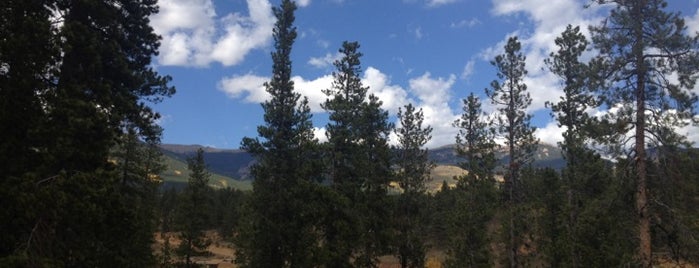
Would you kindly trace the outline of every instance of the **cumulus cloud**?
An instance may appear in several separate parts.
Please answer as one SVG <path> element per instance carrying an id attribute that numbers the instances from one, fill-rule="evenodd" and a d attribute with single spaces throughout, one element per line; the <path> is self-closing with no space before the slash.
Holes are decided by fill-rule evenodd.
<path id="1" fill-rule="evenodd" d="M 383 73 L 379 70 L 373 67 L 368 67 L 363 76 L 362 82 L 365 86 L 369 86 L 369 90 L 368 93 L 376 95 L 383 103 L 382 108 L 383 108 L 394 114 L 397 112 L 398 108 L 408 103 L 408 95 L 405 89 L 397 85 L 392 85 L 389 76 Z"/>
<path id="2" fill-rule="evenodd" d="M 218 88 L 231 98 L 244 100 L 244 102 L 257 103 L 263 102 L 269 99 L 270 95 L 265 90 L 263 84 L 271 78 L 257 75 L 252 74 L 234 75 L 230 77 L 223 78 L 218 84 Z M 401 87 L 396 85 L 392 85 L 388 76 L 377 69 L 373 67 L 368 67 L 362 78 L 363 85 L 370 87 L 368 93 L 377 95 L 383 103 L 382 108 L 394 113 L 401 106 L 407 103 L 407 92 Z M 298 76 L 294 76 L 291 78 L 298 93 L 308 98 L 310 108 L 313 113 L 319 113 L 324 112 L 320 106 L 328 97 L 321 91 L 331 87 L 333 79 L 331 73 L 311 80 Z"/>
<path id="3" fill-rule="evenodd" d="M 213 62 L 218 62 L 227 66 L 239 64 L 250 51 L 261 48 L 267 45 L 271 39 L 272 29 L 275 20 L 271 12 L 271 4 L 266 0 L 247 0 L 248 16 L 237 13 L 232 13 L 218 18 L 212 0 L 160 0 L 160 12 L 151 17 L 151 23 L 156 33 L 162 36 L 160 52 L 158 63 L 164 65 L 189 66 L 205 66 Z"/>
<path id="4" fill-rule="evenodd" d="M 305 7 L 309 5 L 310 5 L 311 1 L 312 0 L 297 0 L 296 3 L 299 7 Z"/>
<path id="5" fill-rule="evenodd" d="M 557 121 L 551 121 L 545 126 L 541 128 L 537 128 L 534 134 L 535 137 L 539 139 L 541 143 L 552 145 L 556 145 L 558 142 L 562 142 L 563 138 L 562 134 L 566 131 L 566 127 L 559 127 Z"/>
<path id="6" fill-rule="evenodd" d="M 343 56 L 338 52 L 334 54 L 328 53 L 327 53 L 322 57 L 311 57 L 307 63 L 317 68 L 325 68 L 331 66 L 335 61 L 340 59 Z"/>
<path id="7" fill-rule="evenodd" d="M 319 127 L 321 128 L 315 127 L 313 129 L 314 136 L 319 140 L 319 142 L 323 143 L 328 141 L 327 134 L 326 136 L 327 129 L 324 127 Z"/>
<path id="8" fill-rule="evenodd" d="M 697 8 L 696 12 L 693 17 L 689 17 L 685 18 L 687 29 L 690 35 L 699 34 L 699 8 Z"/>
<path id="9" fill-rule="evenodd" d="M 246 102 L 255 103 L 260 103 L 270 98 L 270 95 L 265 90 L 263 84 L 270 79 L 269 78 L 250 74 L 239 76 L 234 76 L 222 79 L 219 83 L 218 87 L 229 97 L 235 99 L 241 99 Z"/>
<path id="10" fill-rule="evenodd" d="M 311 80 L 307 80 L 299 76 L 292 77 L 292 81 L 294 81 L 294 85 L 297 92 L 303 96 L 307 97 L 309 101 L 309 105 L 313 113 L 319 113 L 324 112 L 320 105 L 322 103 L 328 98 L 322 91 L 331 87 L 333 79 L 332 75 L 325 75 Z"/>
<path id="11" fill-rule="evenodd" d="M 433 78 L 428 71 L 421 76 L 409 80 L 410 90 L 419 100 L 417 107 L 423 109 L 424 119 L 424 124 L 433 127 L 432 140 L 425 145 L 432 148 L 453 143 L 457 130 L 451 124 L 459 117 L 452 110 L 448 103 L 451 97 L 451 88 L 454 84 L 457 77 L 453 74 L 446 78 L 442 77 Z"/>
<path id="12" fill-rule="evenodd" d="M 588 26 L 597 23 L 601 18 L 595 15 L 596 9 L 592 8 L 586 9 L 580 1 L 570 0 L 553 1 L 543 0 L 493 0 L 493 8 L 490 12 L 497 16 L 508 16 L 522 13 L 533 22 L 534 28 L 532 34 L 521 34 L 528 31 L 519 30 L 510 34 L 494 46 L 484 50 L 479 54 L 483 60 L 491 61 L 498 55 L 504 53 L 503 48 L 508 38 L 513 35 L 518 36 L 522 45 L 522 51 L 526 58 L 526 65 L 529 75 L 524 79 L 533 100 L 528 110 L 530 112 L 545 109 L 545 101 L 557 101 L 562 94 L 562 89 L 556 76 L 547 71 L 544 61 L 552 51 L 557 49 L 554 40 L 558 37 L 568 24 L 580 26 L 583 34 L 587 34 Z"/>
<path id="13" fill-rule="evenodd" d="M 434 77 L 428 72 L 409 80 L 409 86 L 407 90 L 399 85 L 392 84 L 389 76 L 374 67 L 368 67 L 362 77 L 362 83 L 370 88 L 368 93 L 376 95 L 383 103 L 381 107 L 393 115 L 397 114 L 398 108 L 403 106 L 410 102 L 422 109 L 425 117 L 425 124 L 433 127 L 432 139 L 426 146 L 435 147 L 453 143 L 457 131 L 452 125 L 453 121 L 457 119 L 459 115 L 454 113 L 449 105 L 449 101 L 452 96 L 451 89 L 456 81 L 456 75 L 452 74 L 446 77 Z M 251 74 L 236 75 L 222 79 L 219 83 L 219 89 L 234 99 L 240 99 L 245 102 L 254 103 L 264 102 L 270 98 L 263 85 L 270 78 Z M 328 74 L 314 79 L 308 79 L 298 76 L 292 77 L 297 91 L 303 96 L 308 97 L 312 113 L 320 113 L 324 112 L 320 106 L 327 98 L 321 90 L 331 87 L 333 79 L 332 75 Z M 321 142 L 325 140 L 325 128 L 315 128 L 314 133 Z M 415 96 L 414 101 L 408 96 Z"/>

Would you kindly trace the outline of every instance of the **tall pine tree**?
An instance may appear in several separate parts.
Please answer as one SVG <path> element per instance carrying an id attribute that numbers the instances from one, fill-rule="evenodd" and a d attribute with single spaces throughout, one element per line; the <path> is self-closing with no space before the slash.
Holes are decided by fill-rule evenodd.
<path id="1" fill-rule="evenodd" d="M 394 217 L 397 229 L 397 242 L 398 256 L 402 267 L 424 267 L 426 250 L 425 237 L 421 228 L 426 224 L 424 216 L 425 201 L 425 184 L 430 178 L 430 172 L 434 165 L 428 157 L 429 151 L 424 146 L 431 138 L 432 127 L 423 125 L 424 117 L 422 109 L 418 110 L 411 104 L 404 105 L 405 111 L 399 108 L 398 117 L 401 126 L 395 130 L 398 140 L 398 145 L 395 149 L 397 156 L 395 165 L 398 170 L 396 178 L 403 192 L 398 199 L 397 209 Z"/>
<path id="2" fill-rule="evenodd" d="M 211 197 L 212 191 L 208 185 L 211 174 L 207 170 L 204 158 L 204 151 L 200 147 L 192 158 L 187 159 L 188 167 L 190 173 L 187 186 L 181 194 L 181 199 L 178 203 L 177 223 L 181 242 L 175 253 L 185 258 L 185 267 L 192 267 L 191 257 L 196 256 L 207 254 L 207 248 L 211 242 L 206 236 L 204 232 L 209 221 L 208 216 L 208 212 L 212 202 Z"/>
<path id="3" fill-rule="evenodd" d="M 586 146 L 591 140 L 592 117 L 585 110 L 599 106 L 591 89 L 590 72 L 590 65 L 580 61 L 581 56 L 586 50 L 589 43 L 578 27 L 568 25 L 565 31 L 554 41 L 559 48 L 545 62 L 552 73 L 558 76 L 562 84 L 564 94 L 557 103 L 547 103 L 560 126 L 566 129 L 563 134 L 563 140 L 560 144 L 567 165 L 561 172 L 563 183 L 561 187 L 566 200 L 563 209 L 566 215 L 560 215 L 566 233 L 565 237 L 553 242 L 551 248 L 562 256 L 558 259 L 574 267 L 600 266 L 599 260 L 603 260 L 607 253 L 602 249 L 603 239 L 595 239 L 588 234 L 601 229 L 602 217 L 611 217 L 606 210 L 596 205 L 607 191 L 611 181 L 609 167 L 597 153 Z"/>
<path id="4" fill-rule="evenodd" d="M 121 171 L 135 167 L 115 160 L 114 150 L 129 140 L 132 130 L 142 140 L 158 140 L 160 132 L 155 124 L 158 115 L 148 105 L 174 93 L 174 88 L 167 85 L 169 77 L 161 76 L 151 68 L 151 59 L 157 52 L 159 41 L 148 21 L 149 16 L 157 11 L 156 1 L 10 1 L 2 5 L 3 36 L 10 36 L 2 41 L 2 70 L 3 87 L 0 94 L 16 97 L 25 108 L 11 105 L 3 106 L 0 122 L 11 122 L 16 115 L 26 114 L 28 124 L 16 123 L 17 128 L 7 134 L 25 133 L 23 140 L 14 140 L 22 162 L 8 161 L 8 165 L 22 177 L 13 184 L 20 187 L 29 186 L 15 196 L 19 208 L 28 212 L 15 228 L 17 236 L 9 251 L 3 246 L 3 256 L 14 255 L 27 259 L 27 265 L 89 266 L 126 265 L 146 266 L 152 263 L 148 241 L 152 236 L 151 219 L 138 203 L 141 197 L 130 194 L 132 190 L 151 183 L 145 178 L 130 181 L 144 184 L 125 188 Z M 133 231 L 134 241 L 112 236 L 125 228 Z M 22 55 L 25 48 L 33 49 L 22 60 L 31 66 L 16 61 L 15 56 Z M 136 220 L 122 222 L 115 220 L 118 215 L 132 215 Z M 129 260 L 128 252 L 143 252 Z M 29 148 L 29 154 L 20 152 Z M 37 157 L 27 163 L 28 157 Z"/>
<path id="5" fill-rule="evenodd" d="M 355 266 L 366 267 L 375 265 L 379 256 L 387 251 L 388 243 L 388 228 L 387 221 L 389 213 L 386 195 L 386 188 L 391 178 L 392 171 L 390 167 L 390 149 L 387 140 L 393 126 L 388 121 L 388 113 L 381 108 L 381 102 L 374 94 L 367 96 L 368 88 L 362 85 L 360 77 L 361 71 L 359 46 L 358 42 L 344 42 L 339 52 L 344 56 L 333 64 L 338 70 L 333 73 L 334 79 L 332 88 L 324 91 L 330 98 L 321 106 L 330 113 L 330 122 L 327 127 L 329 158 L 329 172 L 333 187 L 337 192 L 336 201 L 338 205 L 330 211 L 334 215 L 326 225 L 326 244 L 331 254 L 329 265 L 333 267 L 342 267 Z"/>
<path id="6" fill-rule="evenodd" d="M 274 7 L 273 12 L 277 19 L 273 31 L 274 43 L 272 79 L 264 85 L 271 98 L 262 104 L 265 124 L 258 127 L 259 138 L 244 138 L 241 148 L 252 154 L 258 160 L 251 172 L 254 179 L 253 190 L 248 210 L 252 212 L 244 222 L 238 241 L 237 261 L 244 267 L 308 267 L 315 266 L 317 241 L 314 225 L 315 217 L 307 208 L 310 203 L 308 190 L 312 182 L 320 179 L 320 173 L 313 161 L 318 158 L 316 154 L 317 141 L 314 137 L 308 100 L 294 90 L 294 84 L 291 78 L 291 49 L 297 34 L 294 25 L 296 4 L 289 0 L 284 0 L 279 7 Z"/>
<path id="7" fill-rule="evenodd" d="M 631 1 L 611 0 L 607 1 L 597 0 L 601 4 L 610 3 L 614 5 L 608 17 L 599 25 L 591 28 L 593 45 L 599 52 L 599 56 L 595 59 L 596 77 L 600 79 L 600 94 L 608 107 L 613 108 L 605 119 L 609 126 L 605 143 L 614 147 L 632 162 L 631 166 L 635 179 L 635 203 L 638 225 L 638 250 L 636 255 L 639 266 L 648 267 L 652 266 L 652 239 L 651 222 L 655 209 L 649 187 L 648 164 L 650 157 L 647 151 L 650 147 L 660 149 L 664 146 L 671 146 L 684 143 L 685 138 L 676 133 L 676 128 L 686 125 L 693 117 L 697 98 L 691 90 L 695 85 L 699 71 L 699 40 L 697 36 L 689 36 L 683 19 L 680 14 L 664 11 L 668 4 L 662 0 L 647 0 Z"/>
<path id="8" fill-rule="evenodd" d="M 460 118 L 453 123 L 459 130 L 456 139 L 456 155 L 464 159 L 460 166 L 469 172 L 468 174 L 460 176 L 454 193 L 456 201 L 455 208 L 447 219 L 449 228 L 448 252 L 447 267 L 472 267 L 493 265 L 491 254 L 489 249 L 490 237 L 488 237 L 487 225 L 494 215 L 497 201 L 496 186 L 493 173 L 497 162 L 494 152 L 497 145 L 494 141 L 494 132 L 489 121 L 485 118 L 479 98 L 472 93 L 463 101 L 463 113 Z"/>
<path id="9" fill-rule="evenodd" d="M 533 135 L 535 128 L 530 125 L 531 115 L 526 113 L 526 109 L 531 103 L 531 98 L 523 81 L 527 73 L 525 66 L 525 58 L 521 52 L 521 44 L 516 37 L 510 37 L 504 48 L 504 54 L 498 55 L 491 63 L 496 67 L 498 80 L 491 81 L 491 88 L 486 88 L 486 93 L 493 104 L 497 106 L 498 115 L 495 129 L 497 134 L 503 138 L 508 150 L 509 157 L 506 169 L 504 190 L 506 194 L 507 205 L 509 212 L 507 225 L 508 231 L 508 249 L 509 267 L 516 267 L 522 264 L 518 259 L 519 238 L 516 206 L 520 197 L 518 187 L 522 168 L 531 163 L 538 141 Z"/>

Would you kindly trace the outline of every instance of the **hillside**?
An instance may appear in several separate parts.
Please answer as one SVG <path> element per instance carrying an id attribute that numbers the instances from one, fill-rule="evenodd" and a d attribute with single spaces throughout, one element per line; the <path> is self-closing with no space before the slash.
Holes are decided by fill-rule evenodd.
<path id="1" fill-rule="evenodd" d="M 162 175 L 165 180 L 165 184 L 179 187 L 186 183 L 188 175 L 186 159 L 194 154 L 199 147 L 204 149 L 204 158 L 212 175 L 211 182 L 211 187 L 231 187 L 243 190 L 248 190 L 252 189 L 249 168 L 254 162 L 253 157 L 245 151 L 230 149 L 221 149 L 196 145 L 162 144 L 161 148 L 164 154 L 168 168 Z M 430 150 L 430 159 L 438 165 L 432 172 L 432 180 L 427 184 L 430 191 L 438 190 L 444 180 L 451 185 L 455 184 L 453 177 L 466 173 L 466 171 L 457 167 L 461 159 L 456 157 L 453 144 Z M 566 165 L 558 147 L 546 144 L 540 144 L 535 155 L 535 160 L 533 164 L 536 167 L 548 167 L 559 169 Z M 505 163 L 507 159 L 505 149 L 497 153 L 501 163 Z"/>
<path id="2" fill-rule="evenodd" d="M 164 161 L 167 167 L 161 174 L 164 180 L 164 187 L 171 187 L 180 188 L 185 186 L 188 180 L 189 172 L 187 167 L 186 156 L 182 158 L 163 149 L 164 155 Z M 209 186 L 216 188 L 224 188 L 229 187 L 241 190 L 252 190 L 252 185 L 250 181 L 243 181 L 235 179 L 232 177 L 223 175 L 212 170 L 210 170 L 211 174 Z"/>

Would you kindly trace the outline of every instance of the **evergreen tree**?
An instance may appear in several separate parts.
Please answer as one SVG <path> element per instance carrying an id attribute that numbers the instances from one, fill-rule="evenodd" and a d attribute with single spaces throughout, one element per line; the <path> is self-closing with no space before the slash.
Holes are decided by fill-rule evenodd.
<path id="1" fill-rule="evenodd" d="M 599 56 L 595 59 L 596 75 L 599 80 L 600 95 L 608 107 L 615 108 L 606 118 L 608 134 L 602 142 L 626 153 L 627 157 L 632 160 L 636 187 L 635 205 L 638 223 L 638 248 L 637 257 L 638 265 L 649 268 L 652 263 L 652 242 L 651 219 L 656 208 L 650 201 L 648 167 L 649 155 L 646 150 L 651 147 L 680 144 L 684 143 L 684 138 L 676 133 L 675 128 L 686 125 L 693 117 L 697 98 L 691 90 L 695 85 L 699 68 L 699 38 L 687 36 L 685 22 L 679 14 L 665 11 L 667 4 L 664 0 L 619 1 L 609 1 L 597 0 L 601 4 L 611 3 L 615 6 L 601 25 L 591 28 L 593 45 L 599 52 Z"/>
<path id="2" fill-rule="evenodd" d="M 459 180 L 462 189 L 469 179 L 493 180 L 493 171 L 497 162 L 494 152 L 497 145 L 494 141 L 494 133 L 490 122 L 483 119 L 485 115 L 481 108 L 481 101 L 472 93 L 465 99 L 463 99 L 463 113 L 460 118 L 454 122 L 454 126 L 460 129 L 456 137 L 456 154 L 466 160 L 460 166 L 469 172 L 467 176 Z"/>
<path id="3" fill-rule="evenodd" d="M 602 222 L 600 218 L 606 210 L 596 206 L 597 200 L 601 200 L 611 182 L 609 166 L 604 162 L 599 155 L 587 147 L 586 143 L 590 141 L 592 120 L 586 110 L 598 105 L 590 89 L 589 65 L 580 62 L 581 55 L 587 48 L 588 42 L 584 35 L 580 32 L 580 28 L 568 25 L 565 31 L 555 41 L 559 48 L 557 52 L 550 54 L 550 58 L 545 61 L 550 71 L 559 77 L 563 85 L 564 94 L 558 103 L 546 103 L 550 107 L 560 126 L 566 128 L 563 134 L 563 142 L 559 143 L 566 161 L 566 166 L 561 172 L 563 183 L 560 194 L 565 195 L 565 206 L 561 209 L 565 212 L 559 220 L 565 227 L 565 238 L 561 237 L 557 243 L 549 248 L 559 255 L 558 261 L 566 263 L 573 267 L 584 267 L 597 266 L 591 261 L 601 259 L 608 253 L 600 251 L 602 241 L 589 238 L 589 234 L 593 229 L 597 229 Z M 551 224 L 552 232 L 556 232 L 557 226 Z M 581 218 L 582 215 L 591 215 L 588 219 Z M 588 243 L 581 243 L 585 239 Z"/>
<path id="4" fill-rule="evenodd" d="M 422 228 L 425 224 L 424 213 L 425 204 L 423 203 L 425 192 L 425 182 L 430 179 L 430 172 L 434 165 L 428 158 L 428 149 L 422 147 L 431 139 L 432 128 L 429 126 L 423 127 L 424 118 L 422 109 L 418 110 L 411 104 L 407 104 L 404 111 L 399 108 L 398 117 L 401 126 L 395 130 L 399 144 L 395 149 L 398 155 L 396 161 L 397 174 L 396 178 L 403 192 L 398 199 L 398 203 L 395 218 L 397 225 L 397 252 L 402 267 L 424 267 L 425 263 L 426 246 L 424 244 L 425 237 L 422 233 Z"/>
<path id="5" fill-rule="evenodd" d="M 206 236 L 204 232 L 207 226 L 209 214 L 208 210 L 211 203 L 211 190 L 208 185 L 210 177 L 210 174 L 207 169 L 203 154 L 204 154 L 203 148 L 199 148 L 194 156 L 188 159 L 188 168 L 190 172 L 189 178 L 187 186 L 182 193 L 178 208 L 178 226 L 181 243 L 176 250 L 177 254 L 184 257 L 186 267 L 192 267 L 191 257 L 206 254 L 207 248 L 211 242 Z"/>
<path id="6" fill-rule="evenodd" d="M 539 141 L 533 135 L 535 128 L 530 125 L 531 115 L 526 113 L 526 109 L 531 103 L 531 98 L 523 81 L 527 73 L 525 66 L 525 58 L 520 51 L 521 45 L 517 37 L 510 37 L 506 45 L 504 54 L 498 55 L 492 63 L 497 69 L 497 76 L 501 81 L 495 80 L 491 82 L 491 88 L 486 88 L 486 93 L 493 104 L 498 106 L 499 115 L 495 130 L 504 140 L 508 150 L 509 157 L 506 169 L 504 189 L 506 196 L 509 218 L 507 224 L 509 240 L 507 244 L 509 266 L 514 267 L 521 265 L 517 258 L 520 238 L 518 233 L 516 205 L 520 197 L 518 190 L 521 169 L 530 163 L 533 159 L 533 153 Z"/>
<path id="7" fill-rule="evenodd" d="M 336 202 L 326 222 L 325 238 L 328 251 L 330 255 L 328 265 L 334 267 L 347 267 L 351 266 L 368 267 L 376 265 L 378 256 L 386 252 L 388 245 L 388 223 L 389 213 L 386 195 L 386 189 L 392 173 L 390 166 L 390 148 L 387 142 L 389 133 L 393 127 L 388 121 L 388 113 L 381 108 L 381 101 L 374 95 L 366 95 L 368 88 L 362 85 L 360 77 L 361 70 L 359 46 L 358 42 L 344 42 L 340 52 L 344 57 L 334 63 L 337 71 L 333 73 L 334 79 L 332 88 L 324 91 L 330 98 L 321 106 L 330 113 L 330 122 L 327 127 L 328 143 L 330 157 L 329 172 L 333 187 L 337 192 L 334 202 Z"/>
<path id="8" fill-rule="evenodd" d="M 463 102 L 463 115 L 453 124 L 460 129 L 456 137 L 456 155 L 466 160 L 459 165 L 469 173 L 459 177 L 455 194 L 456 198 L 455 206 L 447 220 L 449 224 L 448 254 L 447 267 L 473 267 L 493 265 L 489 247 L 490 240 L 488 236 L 487 226 L 494 215 L 497 198 L 495 182 L 493 172 L 496 162 L 494 151 L 496 145 L 493 139 L 495 134 L 490 127 L 490 122 L 485 120 L 480 101 L 472 92 Z"/>
<path id="9" fill-rule="evenodd" d="M 2 100 L 18 100 L 1 108 L 0 122 L 13 124 L 17 128 L 2 134 L 7 136 L 0 147 L 5 150 L 5 141 L 13 142 L 19 160 L 2 161 L 14 175 L 12 180 L 3 180 L 23 191 L 7 197 L 24 216 L 12 227 L 17 235 L 3 242 L 2 257 L 19 257 L 26 266 L 109 266 L 120 265 L 147 266 L 153 264 L 152 254 L 142 248 L 152 237 L 149 213 L 143 195 L 129 192 L 137 188 L 151 189 L 145 177 L 139 177 L 138 183 L 124 187 L 122 171 L 142 164 L 122 166 L 123 162 L 115 162 L 114 148 L 119 148 L 133 134 L 126 131 L 132 128 L 141 140 L 157 140 L 160 134 L 155 124 L 158 115 L 148 105 L 174 93 L 174 89 L 168 86 L 169 77 L 163 77 L 152 69 L 151 59 L 157 52 L 159 38 L 148 24 L 149 16 L 158 11 L 154 1 L 5 1 L 2 5 L 2 47 L 0 68 Z M 131 230 L 133 243 L 112 235 L 125 229 Z M 118 220 L 123 214 L 134 219 L 126 224 Z M 23 122 L 14 122 L 18 115 L 24 116 Z M 26 136 L 19 139 L 17 133 Z M 130 259 L 133 252 L 139 252 Z"/>
<path id="10" fill-rule="evenodd" d="M 359 128 L 362 122 L 360 117 L 365 100 L 368 88 L 362 85 L 360 77 L 361 70 L 360 61 L 361 54 L 358 50 L 359 46 L 358 42 L 344 42 L 339 52 L 344 56 L 334 63 L 337 70 L 333 73 L 334 79 L 332 87 L 323 91 L 329 98 L 320 106 L 329 113 L 329 122 L 326 127 L 328 141 L 327 145 L 328 155 L 328 173 L 331 180 L 333 190 L 337 192 L 336 199 L 330 202 L 337 203 L 332 206 L 325 226 L 325 242 L 328 253 L 328 267 L 352 267 L 351 259 L 356 249 L 359 238 L 356 232 L 362 231 L 355 229 L 360 217 L 354 206 L 360 202 L 363 180 L 360 174 L 362 168 L 360 142 L 362 138 L 359 133 Z"/>
<path id="11" fill-rule="evenodd" d="M 319 165 L 313 163 L 319 158 L 317 154 L 317 141 L 314 137 L 308 100 L 294 91 L 294 85 L 291 79 L 291 62 L 290 55 L 293 43 L 297 35 L 296 29 L 293 25 L 296 6 L 292 1 L 284 0 L 279 7 L 274 7 L 273 12 L 277 19 L 273 31 L 275 50 L 272 54 L 273 64 L 271 81 L 265 83 L 265 88 L 272 98 L 262 104 L 265 124 L 258 127 L 258 133 L 262 140 L 255 138 L 244 138 L 241 147 L 256 157 L 257 162 L 250 172 L 254 178 L 253 191 L 247 210 L 251 214 L 243 223 L 242 229 L 237 238 L 238 251 L 236 261 L 244 267 L 313 267 L 317 259 L 317 233 L 314 226 L 317 218 L 312 209 L 313 202 L 318 201 L 308 199 L 314 194 L 308 194 L 314 182 L 320 180 Z"/>
<path id="12" fill-rule="evenodd" d="M 32 235 L 32 229 L 41 210 L 39 206 L 40 200 L 36 200 L 34 181 L 42 179 L 38 172 L 45 154 L 43 150 L 36 150 L 45 147 L 45 139 L 39 134 L 45 122 L 45 112 L 42 108 L 42 93 L 47 92 L 50 88 L 57 49 L 53 41 L 54 31 L 50 19 L 51 11 L 48 5 L 49 1 L 32 1 L 13 0 L 0 2 L 0 69 L 0 125 L 4 126 L 0 134 L 0 200 L 4 208 L 0 214 L 0 229 L 7 230 L 0 238 L 0 266 L 21 266 L 31 259 L 28 247 L 33 244 L 24 244 Z M 38 262 L 39 257 L 33 257 Z"/>

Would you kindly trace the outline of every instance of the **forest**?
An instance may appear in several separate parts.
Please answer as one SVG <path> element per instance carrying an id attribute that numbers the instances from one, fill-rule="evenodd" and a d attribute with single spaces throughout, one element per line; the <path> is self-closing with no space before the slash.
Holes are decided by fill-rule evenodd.
<path id="1" fill-rule="evenodd" d="M 159 39 L 149 24 L 149 16 L 158 12 L 157 0 L 6 0 L 0 3 L 0 154 L 0 267 L 201 267 L 195 257 L 211 255 L 212 233 L 233 247 L 232 267 L 384 267 L 387 255 L 405 267 L 699 267 L 699 152 L 677 129 L 698 123 L 696 89 L 699 76 L 699 33 L 689 33 L 680 13 L 667 12 L 664 0 L 593 0 L 589 5 L 612 5 L 606 18 L 585 36 L 579 25 L 570 25 L 555 39 L 556 50 L 544 61 L 549 71 L 557 76 L 565 95 L 557 102 L 547 103 L 553 118 L 566 129 L 559 145 L 566 165 L 559 169 L 534 167 L 533 155 L 539 145 L 527 108 L 533 102 L 524 79 L 527 75 L 520 39 L 512 35 L 491 63 L 495 72 L 482 100 L 475 93 L 462 100 L 462 116 L 452 124 L 459 132 L 454 138 L 456 161 L 467 173 L 455 178 L 456 185 L 443 184 L 438 192 L 427 191 L 426 186 L 435 163 L 428 158 L 432 127 L 425 124 L 423 111 L 410 103 L 399 109 L 395 125 L 379 99 L 361 81 L 361 44 L 348 40 L 339 48 L 331 88 L 318 88 L 328 97 L 321 106 L 329 116 L 326 143 L 315 138 L 308 100 L 293 88 L 291 54 L 296 36 L 294 0 L 282 0 L 272 11 L 276 19 L 273 30 L 272 76 L 263 86 L 271 97 L 261 104 L 264 114 L 255 137 L 244 137 L 239 147 L 254 157 L 252 191 L 209 187 L 210 174 L 201 149 L 187 160 L 188 183 L 183 188 L 163 187 L 160 115 L 151 107 L 176 93 L 169 76 L 159 74 L 150 61 L 158 54 Z M 495 114 L 485 114 L 482 104 L 497 106 Z M 610 111 L 602 116 L 589 113 L 598 108 Z M 398 141 L 388 142 L 392 133 Z"/>

